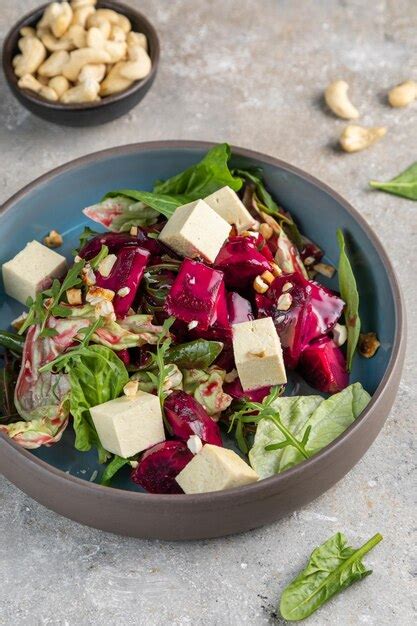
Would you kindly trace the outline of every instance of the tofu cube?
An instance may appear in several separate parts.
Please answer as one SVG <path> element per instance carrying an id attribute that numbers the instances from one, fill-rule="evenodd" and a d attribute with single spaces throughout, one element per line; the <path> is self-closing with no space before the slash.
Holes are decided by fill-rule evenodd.
<path id="1" fill-rule="evenodd" d="M 204 198 L 204 201 L 219 215 L 231 225 L 235 225 L 238 232 L 251 228 L 256 221 L 251 215 L 238 196 L 229 186 L 225 186 L 212 194 Z"/>
<path id="2" fill-rule="evenodd" d="M 90 408 L 91 416 L 101 442 L 105 449 L 124 458 L 129 457 L 165 440 L 165 436 L 160 403 L 157 396 L 139 390 L 134 396 L 124 396 Z"/>
<path id="3" fill-rule="evenodd" d="M 259 478 L 258 474 L 232 450 L 209 444 L 203 445 L 203 447 L 177 476 L 175 480 L 186 494 L 191 494 L 218 491 L 243 486 L 257 481 Z"/>
<path id="4" fill-rule="evenodd" d="M 166 224 L 159 236 L 160 240 L 179 254 L 185 257 L 192 258 L 201 257 L 211 263 L 214 262 L 223 244 L 229 235 L 231 228 L 228 222 L 221 217 L 202 200 L 197 200 L 177 208 Z"/>
<path id="5" fill-rule="evenodd" d="M 280 340 L 271 317 L 234 324 L 232 328 L 233 334 L 233 347 L 236 366 L 243 390 L 251 390 L 267 386 L 283 384 L 287 381 Z"/>
<path id="6" fill-rule="evenodd" d="M 37 293 L 48 288 L 54 278 L 60 278 L 66 272 L 67 266 L 65 257 L 36 241 L 31 241 L 13 259 L 3 264 L 2 270 L 4 286 L 6 293 L 23 304 L 26 304 L 27 298 L 31 297 L 34 299 Z"/>

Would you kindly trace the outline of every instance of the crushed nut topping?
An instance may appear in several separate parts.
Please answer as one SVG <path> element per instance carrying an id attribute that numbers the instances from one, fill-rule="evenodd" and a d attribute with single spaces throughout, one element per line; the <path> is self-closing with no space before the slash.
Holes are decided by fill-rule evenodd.
<path id="1" fill-rule="evenodd" d="M 113 254 L 109 254 L 100 262 L 98 266 L 98 270 L 103 277 L 108 277 L 112 271 L 113 267 L 117 260 L 117 256 Z"/>
<path id="2" fill-rule="evenodd" d="M 264 237 L 265 240 L 269 240 L 273 235 L 273 230 L 271 226 L 265 222 L 264 222 L 260 224 L 259 230 L 260 234 Z"/>
<path id="3" fill-rule="evenodd" d="M 198 321 L 196 320 L 192 320 L 192 321 L 188 323 L 188 330 L 192 330 L 198 326 Z"/>
<path id="4" fill-rule="evenodd" d="M 277 304 L 277 308 L 278 310 L 287 311 L 291 306 L 292 302 L 292 298 L 291 294 L 287 293 L 282 293 L 278 299 Z"/>
<path id="5" fill-rule="evenodd" d="M 359 337 L 359 350 L 360 354 L 366 358 L 370 358 L 374 356 L 381 344 L 378 339 L 376 333 L 372 332 L 364 334 L 361 333 Z"/>
<path id="6" fill-rule="evenodd" d="M 271 271 L 267 270 L 261 274 L 261 278 L 269 285 L 271 285 L 275 279 L 275 277 Z"/>
<path id="7" fill-rule="evenodd" d="M 11 322 L 11 326 L 16 330 L 20 330 L 26 320 L 26 319 L 28 315 L 26 312 L 23 312 L 23 313 Z"/>
<path id="8" fill-rule="evenodd" d="M 283 294 L 291 289 L 292 289 L 293 285 L 291 282 L 287 282 L 283 285 L 282 290 Z"/>
<path id="9" fill-rule="evenodd" d="M 342 346 L 347 340 L 347 329 L 345 325 L 340 324 L 336 323 L 333 329 L 332 333 L 333 339 L 337 346 Z"/>
<path id="10" fill-rule="evenodd" d="M 132 226 L 130 230 L 130 234 L 131 236 L 135 236 L 135 238 L 138 234 L 138 227 L 136 226 Z"/>
<path id="11" fill-rule="evenodd" d="M 320 274 L 329 278 L 332 278 L 335 272 L 335 268 L 332 266 L 328 264 L 322 263 L 318 263 L 313 266 L 313 267 L 316 272 Z"/>
<path id="12" fill-rule="evenodd" d="M 271 270 L 274 276 L 277 277 L 282 275 L 282 271 L 279 267 L 275 262 L 271 262 Z"/>
<path id="13" fill-rule="evenodd" d="M 117 291 L 117 295 L 120 297 L 124 297 L 127 296 L 130 292 L 130 288 L 126 286 L 121 288 Z"/>
<path id="14" fill-rule="evenodd" d="M 55 230 L 51 230 L 49 234 L 45 236 L 43 241 L 46 246 L 50 248 L 55 248 L 61 246 L 63 242 L 63 238 L 60 233 Z"/>
<path id="15" fill-rule="evenodd" d="M 86 297 L 86 301 L 91 304 L 94 305 L 100 304 L 102 301 L 106 301 L 111 302 L 115 296 L 115 292 L 111 290 L 100 287 L 95 286 L 91 286 L 88 290 Z"/>
<path id="16" fill-rule="evenodd" d="M 68 304 L 73 305 L 81 305 L 82 303 L 82 293 L 81 289 L 74 288 L 66 290 L 66 295 L 68 303 Z"/>
<path id="17" fill-rule="evenodd" d="M 136 395 L 138 391 L 139 383 L 137 380 L 132 380 L 130 381 L 124 385 L 123 390 L 124 394 L 128 397 L 132 397 Z"/>
<path id="18" fill-rule="evenodd" d="M 94 272 L 89 264 L 86 264 L 82 270 L 81 273 L 81 277 L 84 284 L 88 286 L 92 286 L 96 284 L 96 277 Z"/>
<path id="19" fill-rule="evenodd" d="M 269 286 L 266 282 L 264 282 L 260 276 L 258 276 L 254 279 L 253 283 L 253 287 L 256 292 L 262 294 L 266 292 L 268 290 Z"/>
<path id="20" fill-rule="evenodd" d="M 202 442 L 199 436 L 197 435 L 192 435 L 188 438 L 187 442 L 187 446 L 190 451 L 195 455 L 199 453 L 201 450 L 203 446 Z"/>

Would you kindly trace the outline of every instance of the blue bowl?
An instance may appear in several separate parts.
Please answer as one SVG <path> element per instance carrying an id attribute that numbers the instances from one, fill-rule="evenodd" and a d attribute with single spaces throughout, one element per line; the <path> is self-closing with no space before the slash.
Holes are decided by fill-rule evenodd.
<path id="1" fill-rule="evenodd" d="M 405 334 L 401 293 L 390 262 L 376 237 L 360 215 L 343 199 L 327 186 L 300 170 L 276 159 L 243 149 L 233 148 L 233 166 L 262 166 L 268 188 L 283 207 L 289 209 L 304 232 L 325 250 L 328 263 L 337 264 L 338 250 L 335 233 L 338 227 L 345 232 L 360 294 L 362 329 L 376 332 L 382 345 L 372 360 L 355 358 L 351 381 L 360 381 L 373 397 L 367 409 L 345 433 L 315 457 L 281 475 L 236 490 L 193 496 L 158 496 L 141 493 L 123 472 L 113 488 L 104 488 L 91 482 L 100 470 L 95 453 L 81 453 L 73 448 L 73 432 L 68 428 L 60 444 L 31 451 L 24 450 L 4 437 L 0 437 L 0 468 L 9 479 L 34 498 L 53 509 L 76 520 L 107 530 L 131 535 L 175 539 L 211 537 L 249 529 L 271 521 L 299 507 L 327 489 L 344 475 L 362 456 L 382 427 L 396 394 L 404 356 Z M 7 202 L 0 219 L 0 264 L 11 258 L 31 239 L 41 240 L 53 228 L 64 235 L 63 254 L 68 255 L 77 244 L 79 235 L 88 221 L 81 212 L 82 208 L 94 203 L 111 189 L 124 188 L 151 189 L 155 180 L 167 178 L 200 160 L 212 143 L 168 141 L 132 145 L 107 150 L 78 159 L 56 169 L 30 184 Z M 8 328 L 11 320 L 22 312 L 22 305 L 5 296 L 2 284 L 0 290 L 0 328 Z M 226 503 L 234 503 L 228 516 L 219 513 Z"/>

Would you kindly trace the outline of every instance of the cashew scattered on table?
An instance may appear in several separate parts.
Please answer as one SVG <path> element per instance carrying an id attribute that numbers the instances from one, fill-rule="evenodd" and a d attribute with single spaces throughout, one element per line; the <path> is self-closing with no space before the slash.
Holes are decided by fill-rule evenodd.
<path id="1" fill-rule="evenodd" d="M 67 104 L 72 103 L 77 103 L 92 102 L 98 99 L 100 84 L 96 81 L 89 79 L 70 89 L 64 93 L 61 97 L 60 101 Z"/>
<path id="2" fill-rule="evenodd" d="M 64 66 L 62 70 L 62 74 L 71 81 L 76 81 L 83 66 L 90 63 L 110 63 L 110 55 L 104 50 L 92 48 L 82 48 L 71 52 L 69 60 Z"/>
<path id="3" fill-rule="evenodd" d="M 70 83 L 67 78 L 62 75 L 54 77 L 50 79 L 48 84 L 57 94 L 59 100 L 63 94 L 70 89 Z"/>
<path id="4" fill-rule="evenodd" d="M 100 83 L 104 78 L 107 69 L 105 64 L 87 64 L 82 68 L 78 77 L 78 82 L 83 82 L 89 79 L 95 80 Z"/>
<path id="5" fill-rule="evenodd" d="M 385 127 L 374 127 L 368 128 L 355 125 L 348 125 L 341 134 L 340 139 L 340 146 L 347 152 L 355 152 L 360 151 L 370 146 L 381 138 L 386 134 L 387 130 Z"/>
<path id="6" fill-rule="evenodd" d="M 21 27 L 18 45 L 21 53 L 13 57 L 12 64 L 16 75 L 19 79 L 18 85 L 23 89 L 29 89 L 52 101 L 59 100 L 64 103 L 72 103 L 91 102 L 126 89 L 136 81 L 144 78 L 151 70 L 151 60 L 147 52 L 148 44 L 145 34 L 133 31 L 130 21 L 126 16 L 111 9 L 101 8 L 96 9 L 96 0 L 65 0 L 61 2 L 52 2 L 46 8 L 39 22 L 34 26 Z"/>
<path id="7" fill-rule="evenodd" d="M 412 80 L 408 80 L 390 90 L 388 94 L 388 98 L 389 104 L 393 107 L 403 107 L 407 106 L 417 99 L 417 82 Z"/>
<path id="8" fill-rule="evenodd" d="M 51 78 L 58 75 L 62 74 L 63 67 L 68 63 L 70 56 L 67 51 L 62 50 L 60 51 L 56 51 L 51 54 L 38 69 L 38 75 Z"/>
<path id="9" fill-rule="evenodd" d="M 359 112 L 350 101 L 348 97 L 348 92 L 349 86 L 344 80 L 338 80 L 331 83 L 325 90 L 325 100 L 327 105 L 334 114 L 344 119 L 357 119 L 359 116 Z"/>
<path id="10" fill-rule="evenodd" d="M 14 69 L 15 73 L 19 78 L 27 74 L 33 74 L 43 62 L 46 57 L 46 49 L 40 40 L 36 37 L 28 36 L 19 40 L 18 45 L 22 53 L 16 64 Z"/>

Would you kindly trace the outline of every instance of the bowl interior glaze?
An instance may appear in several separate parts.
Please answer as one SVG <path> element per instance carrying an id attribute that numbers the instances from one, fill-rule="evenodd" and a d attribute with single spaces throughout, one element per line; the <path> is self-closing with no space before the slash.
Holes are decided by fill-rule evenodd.
<path id="1" fill-rule="evenodd" d="M 155 179 L 164 179 L 177 173 L 201 159 L 211 144 L 192 142 L 161 142 L 135 145 L 110 150 L 80 159 L 56 170 L 35 182 L 7 203 L 6 210 L 0 217 L 0 264 L 11 258 L 32 239 L 41 240 L 50 229 L 56 229 L 64 235 L 64 245 L 59 251 L 69 257 L 71 250 L 77 246 L 79 235 L 87 223 L 94 228 L 93 224 L 83 216 L 80 209 L 96 202 L 109 190 L 120 188 L 134 188 L 150 190 Z M 396 335 L 397 322 L 395 301 L 388 270 L 367 230 L 349 211 L 343 199 L 311 177 L 288 165 L 258 154 L 234 149 L 233 166 L 262 166 L 267 187 L 283 207 L 291 211 L 302 231 L 325 250 L 327 262 L 337 263 L 338 249 L 335 233 L 339 227 L 344 230 L 358 283 L 361 303 L 360 314 L 364 331 L 376 331 L 382 346 L 373 359 L 355 358 L 351 381 L 360 381 L 371 394 L 375 393 L 387 369 Z M 44 447 L 34 450 L 32 454 L 61 470 L 86 481 L 94 479 L 100 471 L 95 452 L 84 453 L 74 450 L 72 430 L 68 428 L 61 442 L 49 448 Z M 8 328 L 11 320 L 22 312 L 22 305 L 6 297 L 0 283 L 0 328 Z M 132 491 L 140 489 L 129 480 L 126 470 L 113 486 Z M 327 283 L 337 289 L 337 278 Z"/>

